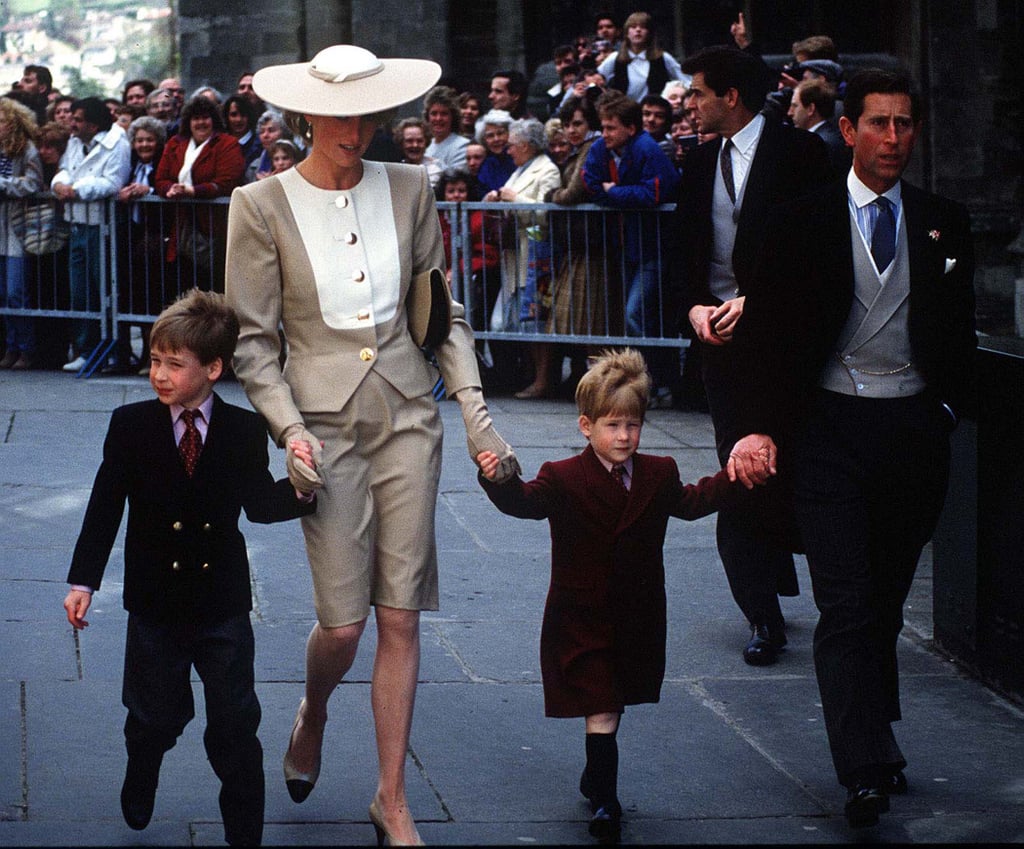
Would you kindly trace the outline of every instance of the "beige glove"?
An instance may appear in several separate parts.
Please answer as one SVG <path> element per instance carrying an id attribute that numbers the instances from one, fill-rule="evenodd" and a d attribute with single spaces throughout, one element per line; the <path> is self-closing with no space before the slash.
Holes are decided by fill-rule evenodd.
<path id="1" fill-rule="evenodd" d="M 297 457 L 290 444 L 292 440 L 305 440 L 311 447 L 314 462 L 318 468 L 322 460 L 322 446 L 320 440 L 307 430 L 302 423 L 288 425 L 282 433 L 281 440 L 286 450 L 286 467 L 289 480 L 295 489 L 306 494 L 313 492 L 324 485 L 324 481 L 316 470 L 312 469 L 301 459 Z"/>
<path id="2" fill-rule="evenodd" d="M 468 387 L 459 391 L 455 397 L 460 405 L 466 429 L 468 449 L 472 460 L 476 463 L 477 455 L 483 451 L 491 451 L 499 457 L 499 464 L 494 481 L 501 484 L 516 474 L 521 474 L 521 469 L 513 450 L 498 433 L 494 427 L 485 401 L 481 389 L 474 387 Z"/>

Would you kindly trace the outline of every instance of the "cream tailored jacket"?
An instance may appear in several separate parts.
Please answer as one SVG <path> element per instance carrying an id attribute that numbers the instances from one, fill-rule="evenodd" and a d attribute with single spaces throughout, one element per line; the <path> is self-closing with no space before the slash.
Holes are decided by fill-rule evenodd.
<path id="1" fill-rule="evenodd" d="M 306 247 L 278 176 L 235 188 L 230 203 L 226 263 L 226 295 L 239 317 L 241 332 L 233 362 L 234 370 L 255 409 L 266 418 L 275 443 L 290 424 L 304 422 L 304 412 L 327 413 L 340 411 L 372 368 L 408 399 L 430 393 L 438 375 L 409 336 L 406 301 L 413 276 L 432 267 L 444 268 L 443 242 L 437 213 L 425 168 L 415 166 L 364 161 L 364 169 L 385 169 L 398 242 L 400 273 L 398 307 L 391 318 L 365 327 L 340 329 L 328 325 L 323 318 L 316 282 Z M 453 324 L 449 338 L 434 350 L 449 397 L 466 388 L 481 386 L 472 335 L 461 304 L 453 303 Z M 288 350 L 282 368 L 279 327 L 283 328 Z M 373 233 L 357 233 L 355 237 L 373 239 Z"/>

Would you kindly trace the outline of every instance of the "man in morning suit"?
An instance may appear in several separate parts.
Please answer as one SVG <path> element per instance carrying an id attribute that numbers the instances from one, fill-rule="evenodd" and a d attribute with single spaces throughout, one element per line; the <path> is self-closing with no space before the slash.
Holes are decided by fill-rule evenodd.
<path id="1" fill-rule="evenodd" d="M 773 220 L 766 240 L 786 238 L 785 250 L 764 250 L 749 288 L 745 312 L 733 340 L 738 349 L 757 352 L 745 374 L 743 420 L 748 435 L 737 444 L 729 475 L 741 478 L 756 468 L 757 451 L 768 448 L 767 464 L 775 466 L 773 439 L 778 446 L 778 467 L 791 466 L 795 511 L 820 615 L 814 637 L 814 659 L 829 743 L 838 780 L 847 788 L 846 817 L 852 827 L 872 826 L 889 807 L 889 796 L 906 791 L 905 761 L 890 724 L 900 718 L 896 645 L 903 621 L 902 611 L 923 546 L 931 539 L 946 492 L 949 466 L 948 436 L 961 412 L 969 409 L 976 336 L 974 327 L 973 250 L 968 215 L 961 206 L 901 181 L 921 126 L 920 105 L 906 76 L 870 69 L 849 80 L 840 130 L 853 151 L 853 168 L 846 178 L 789 206 Z"/>
<path id="2" fill-rule="evenodd" d="M 702 370 L 720 460 L 724 467 L 736 439 L 748 431 L 735 430 L 742 399 L 734 388 L 743 365 L 728 342 L 743 311 L 745 290 L 773 208 L 830 180 L 831 173 L 825 145 L 817 136 L 774 122 L 759 114 L 769 88 L 770 74 L 761 59 L 733 48 L 712 46 L 684 61 L 683 70 L 694 77 L 685 108 L 696 113 L 699 133 L 717 133 L 721 138 L 690 151 L 683 171 L 676 216 L 678 257 L 671 265 L 700 354 Z M 794 523 L 779 517 L 789 511 L 780 480 L 773 480 L 719 511 L 717 526 L 718 549 L 734 598 L 750 624 L 751 636 L 742 654 L 745 661 L 756 666 L 773 663 L 786 638 L 778 595 L 797 595 L 798 589 L 791 551 L 798 545 L 786 528 Z M 781 529 L 777 535 L 766 535 L 764 527 Z"/>

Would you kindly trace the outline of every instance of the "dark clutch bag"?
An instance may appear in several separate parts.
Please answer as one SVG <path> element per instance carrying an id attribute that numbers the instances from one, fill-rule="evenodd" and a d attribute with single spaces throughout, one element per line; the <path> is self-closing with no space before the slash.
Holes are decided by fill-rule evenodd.
<path id="1" fill-rule="evenodd" d="M 450 333 L 452 321 L 452 297 L 444 272 L 440 269 L 435 267 L 416 275 L 413 279 L 406 302 L 410 334 L 417 345 L 423 348 L 433 348 L 443 343 Z"/>

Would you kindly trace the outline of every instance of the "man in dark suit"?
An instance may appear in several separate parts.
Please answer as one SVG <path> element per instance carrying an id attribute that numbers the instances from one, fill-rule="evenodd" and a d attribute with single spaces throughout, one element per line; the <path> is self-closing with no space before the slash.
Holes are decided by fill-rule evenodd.
<path id="1" fill-rule="evenodd" d="M 153 327 L 150 380 L 159 398 L 120 407 L 112 415 L 104 450 L 68 575 L 71 588 L 63 605 L 74 628 L 84 628 L 93 592 L 98 591 L 127 500 L 129 511 L 124 550 L 123 604 L 129 614 L 122 699 L 129 712 L 124 726 L 128 763 L 121 795 L 122 810 L 128 826 L 140 831 L 150 822 L 162 759 L 194 715 L 190 673 L 193 664 L 205 686 L 207 723 L 204 740 L 209 760 L 222 784 L 219 800 L 228 844 L 257 846 L 262 838 L 264 802 L 262 747 L 256 735 L 262 713 L 254 688 L 254 642 L 249 616 L 252 605 L 247 547 L 237 524 L 242 508 L 251 521 L 270 523 L 313 513 L 316 501 L 301 497 L 286 478 L 275 483 L 268 470 L 267 427 L 258 415 L 225 403 L 212 390 L 231 358 L 239 332 L 238 320 L 219 294 L 192 290 L 163 312 Z"/>
<path id="2" fill-rule="evenodd" d="M 770 75 L 761 59 L 733 48 L 715 47 L 702 50 L 683 63 L 683 70 L 694 77 L 685 107 L 695 112 L 700 134 L 717 133 L 720 139 L 700 146 L 688 154 L 682 176 L 676 222 L 678 255 L 671 265 L 701 358 L 703 378 L 721 464 L 726 465 L 731 447 L 742 433 L 735 428 L 742 399 L 734 389 L 741 364 L 728 342 L 742 313 L 746 286 L 774 207 L 828 181 L 831 175 L 825 145 L 817 137 L 771 121 L 758 113 L 768 92 Z M 751 626 L 751 636 L 743 652 L 744 661 L 754 665 L 772 664 L 786 639 L 778 595 L 797 595 L 798 589 L 791 551 L 797 543 L 785 529 L 786 502 L 779 499 L 780 481 L 772 481 L 767 487 L 759 487 L 719 512 L 717 527 L 718 548 L 734 598 Z M 781 529 L 777 535 L 765 534 L 764 527 Z"/>
<path id="3" fill-rule="evenodd" d="M 906 77 L 881 70 L 859 72 L 849 83 L 840 128 L 854 155 L 849 177 L 793 204 L 773 220 L 767 239 L 785 239 L 785 250 L 763 251 L 733 343 L 750 354 L 742 385 L 744 437 L 737 445 L 728 471 L 739 479 L 775 467 L 774 446 L 778 444 L 778 469 L 792 468 L 794 503 L 820 617 L 814 636 L 814 659 L 836 777 L 847 788 L 846 817 L 853 828 L 874 824 L 889 807 L 889 795 L 906 791 L 905 761 L 890 724 L 900 718 L 896 645 L 902 625 L 902 611 L 923 546 L 931 538 L 946 492 L 949 463 L 948 435 L 961 412 L 969 408 L 976 337 L 974 327 L 973 252 L 968 215 L 961 206 L 901 181 L 920 128 L 920 105 Z"/>
<path id="4" fill-rule="evenodd" d="M 836 94 L 834 86 L 823 79 L 811 78 L 801 81 L 794 90 L 788 111 L 788 115 L 794 126 L 818 134 L 828 147 L 830 161 L 837 176 L 844 176 L 848 173 L 852 160 L 852 151 L 847 145 L 834 119 L 836 102 Z"/>

